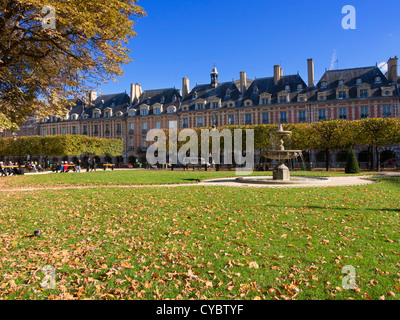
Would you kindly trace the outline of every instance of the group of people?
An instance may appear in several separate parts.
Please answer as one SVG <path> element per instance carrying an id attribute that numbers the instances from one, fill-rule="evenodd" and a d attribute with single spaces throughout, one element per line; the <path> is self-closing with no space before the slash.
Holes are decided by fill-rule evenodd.
<path id="1" fill-rule="evenodd" d="M 13 163 L 12 161 L 9 161 L 5 163 L 4 162 L 0 162 L 0 169 L 1 177 L 7 176 L 18 175 L 23 175 L 25 174 L 25 170 L 28 170 L 28 172 L 43 172 L 44 170 L 41 164 L 35 163 L 31 161 L 32 162 L 27 162 L 26 166 L 22 164 L 17 162 Z"/>
<path id="2" fill-rule="evenodd" d="M 81 171 L 81 160 L 78 159 L 75 163 L 75 164 L 72 162 L 68 163 L 67 161 L 63 161 L 59 164 L 53 164 L 51 167 L 52 172 L 59 173 L 57 172 L 63 173 L 70 172 L 68 171 L 72 170 L 75 172 L 80 173 Z"/>
<path id="3" fill-rule="evenodd" d="M 1 177 L 16 175 L 24 175 L 24 166 L 23 166 L 17 162 L 16 163 L 12 163 L 10 160 L 7 164 L 5 164 L 2 162 L 0 162 L 0 167 Z"/>

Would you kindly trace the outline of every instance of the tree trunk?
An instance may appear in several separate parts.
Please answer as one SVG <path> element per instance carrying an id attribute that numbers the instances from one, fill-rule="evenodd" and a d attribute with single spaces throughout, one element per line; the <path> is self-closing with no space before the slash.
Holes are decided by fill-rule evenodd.
<path id="1" fill-rule="evenodd" d="M 328 149 L 325 150 L 326 160 L 326 171 L 329 171 L 330 165 L 330 150 Z"/>
<path id="2" fill-rule="evenodd" d="M 368 147 L 368 158 L 369 156 L 368 165 L 368 169 L 372 171 L 373 171 L 374 167 L 374 158 L 373 147 L 374 146 L 370 145 Z"/>
<path id="3" fill-rule="evenodd" d="M 379 147 L 375 145 L 375 151 L 377 163 L 377 170 L 375 171 L 380 172 L 380 164 L 381 166 L 380 160 L 380 156 L 378 148 Z"/>

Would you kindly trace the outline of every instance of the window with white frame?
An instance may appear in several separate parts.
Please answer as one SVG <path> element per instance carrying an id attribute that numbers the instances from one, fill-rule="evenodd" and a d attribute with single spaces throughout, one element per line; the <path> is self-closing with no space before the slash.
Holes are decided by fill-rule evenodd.
<path id="1" fill-rule="evenodd" d="M 248 125 L 252 125 L 252 114 L 245 114 L 245 124 Z"/>
<path id="2" fill-rule="evenodd" d="M 286 123 L 288 122 L 287 117 L 287 112 L 285 111 L 281 111 L 280 114 L 280 123 Z"/>
<path id="3" fill-rule="evenodd" d="M 368 118 L 369 116 L 369 107 L 365 106 L 361 107 L 360 108 L 360 118 L 363 119 Z"/>
<path id="4" fill-rule="evenodd" d="M 339 119 L 346 120 L 347 118 L 347 108 L 343 107 L 344 108 L 339 108 Z"/>
<path id="5" fill-rule="evenodd" d="M 182 124 L 183 128 L 188 128 L 189 127 L 189 123 L 188 118 L 183 118 Z"/>
<path id="6" fill-rule="evenodd" d="M 382 114 L 383 118 L 388 118 L 392 116 L 391 111 L 391 106 L 383 106 L 382 109 Z"/>
<path id="7" fill-rule="evenodd" d="M 135 129 L 135 124 L 134 123 L 130 123 L 129 126 L 129 133 L 134 133 Z"/>
<path id="8" fill-rule="evenodd" d="M 267 112 L 263 112 L 262 115 L 262 123 L 265 124 L 269 124 L 270 122 L 269 117 L 269 113 Z"/>
<path id="9" fill-rule="evenodd" d="M 232 115 L 228 115 L 228 125 L 234 125 L 235 123 L 235 116 L 231 114 Z"/>
<path id="10" fill-rule="evenodd" d="M 324 109 L 319 109 L 318 112 L 318 121 L 325 121 L 327 120 L 326 115 L 326 110 Z"/>
<path id="11" fill-rule="evenodd" d="M 203 127 L 204 125 L 204 118 L 202 117 L 197 117 L 197 127 Z"/>
<path id="12" fill-rule="evenodd" d="M 306 122 L 306 111 L 304 110 L 299 110 L 298 113 L 298 122 Z"/>
<path id="13" fill-rule="evenodd" d="M 161 122 L 160 121 L 156 121 L 155 124 L 155 129 L 161 129 Z"/>

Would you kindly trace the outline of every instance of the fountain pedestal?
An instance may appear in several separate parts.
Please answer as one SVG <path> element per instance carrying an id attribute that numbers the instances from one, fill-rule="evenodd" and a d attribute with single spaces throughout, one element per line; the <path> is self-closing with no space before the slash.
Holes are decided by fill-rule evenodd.
<path id="1" fill-rule="evenodd" d="M 289 169 L 284 163 L 280 163 L 279 165 L 274 168 L 273 173 L 273 179 L 276 180 L 289 181 L 290 179 L 290 174 Z"/>

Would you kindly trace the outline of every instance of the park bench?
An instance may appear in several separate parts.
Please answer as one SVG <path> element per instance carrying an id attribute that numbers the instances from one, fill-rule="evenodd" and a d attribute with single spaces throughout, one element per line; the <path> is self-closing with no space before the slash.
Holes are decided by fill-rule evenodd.
<path id="1" fill-rule="evenodd" d="M 115 164 L 103 164 L 104 170 L 104 171 L 107 170 L 108 166 L 109 168 L 110 166 L 111 170 L 114 170 Z"/>

